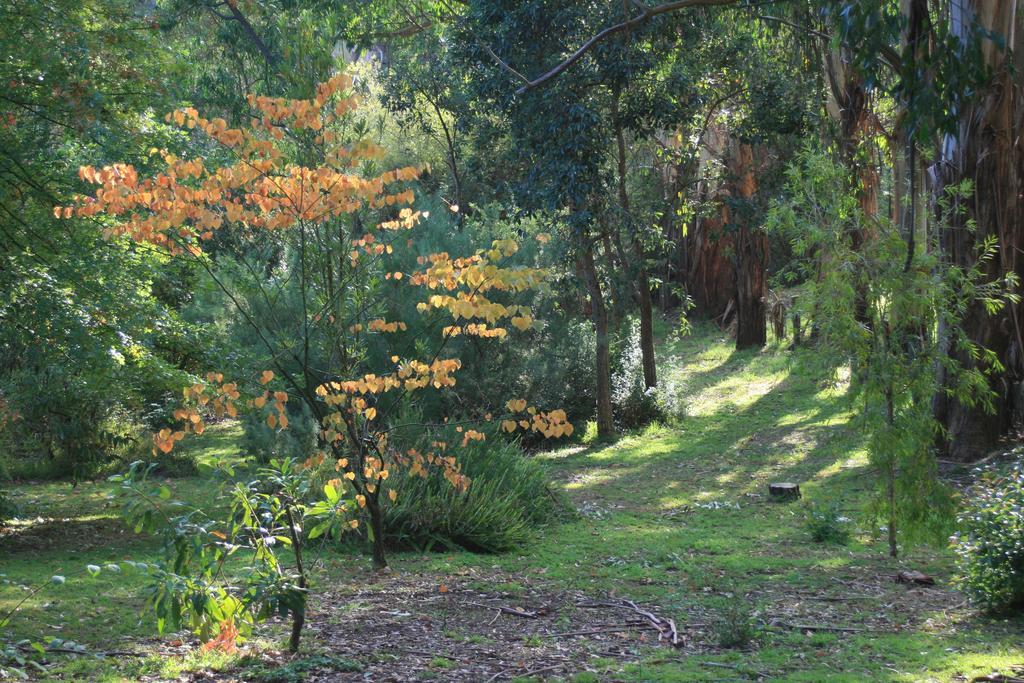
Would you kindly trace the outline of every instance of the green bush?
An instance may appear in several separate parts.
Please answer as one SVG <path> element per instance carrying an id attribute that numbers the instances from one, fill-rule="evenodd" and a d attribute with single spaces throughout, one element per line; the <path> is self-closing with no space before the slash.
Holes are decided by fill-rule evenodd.
<path id="1" fill-rule="evenodd" d="M 754 611 L 741 594 L 736 593 L 719 609 L 718 616 L 713 625 L 715 639 L 720 647 L 732 649 L 745 649 L 760 638 L 761 632 L 756 620 Z"/>
<path id="2" fill-rule="evenodd" d="M 303 460 L 310 456 L 316 448 L 318 428 L 317 423 L 306 406 L 297 402 L 288 403 L 288 413 L 289 425 L 287 430 L 271 429 L 260 415 L 245 413 L 240 419 L 243 429 L 241 448 L 245 455 L 254 457 L 259 464 L 268 464 L 272 459 L 287 458 L 295 458 Z"/>
<path id="3" fill-rule="evenodd" d="M 400 471 L 391 485 L 399 494 L 395 502 L 385 508 L 385 528 L 392 542 L 404 547 L 427 549 L 435 546 L 458 547 L 480 552 L 501 552 L 524 546 L 535 528 L 554 522 L 570 508 L 563 494 L 550 486 L 545 472 L 536 460 L 524 456 L 516 444 L 491 439 L 460 451 L 459 459 L 464 473 L 472 480 L 466 492 L 457 491 L 435 470 L 425 478 Z"/>
<path id="4" fill-rule="evenodd" d="M 616 367 L 612 377 L 612 391 L 613 413 L 616 425 L 623 430 L 637 429 L 655 422 L 668 422 L 679 413 L 676 387 L 664 381 L 657 387 L 647 388 L 644 382 L 639 320 L 633 319 L 628 322 L 622 345 L 618 350 Z"/>
<path id="5" fill-rule="evenodd" d="M 813 504 L 808 507 L 805 523 L 808 532 L 815 543 L 831 543 L 845 545 L 850 540 L 849 518 L 843 516 L 838 506 L 833 503 L 828 505 L 817 505 Z"/>
<path id="6" fill-rule="evenodd" d="M 1024 459 L 1020 459 L 1007 473 L 991 467 L 978 471 L 978 480 L 965 499 L 966 504 L 958 516 L 960 530 L 952 539 L 958 558 L 958 586 L 975 603 L 993 611 L 1024 606 Z"/>
<path id="7" fill-rule="evenodd" d="M 18 512 L 18 508 L 9 491 L 0 487 L 0 527 L 4 526 L 7 520 L 15 516 Z"/>

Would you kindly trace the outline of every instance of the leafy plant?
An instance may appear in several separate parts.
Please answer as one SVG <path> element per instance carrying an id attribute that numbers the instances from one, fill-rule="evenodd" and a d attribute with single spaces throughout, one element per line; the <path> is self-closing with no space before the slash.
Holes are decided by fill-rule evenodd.
<path id="1" fill-rule="evenodd" d="M 551 524 L 570 509 L 561 489 L 553 489 L 543 468 L 534 460 L 523 455 L 515 443 L 495 440 L 477 444 L 463 453 L 461 460 L 464 474 L 474 481 L 469 490 L 461 491 L 448 485 L 437 472 L 425 478 L 412 476 L 405 471 L 398 471 L 396 484 L 403 495 L 385 511 L 385 522 L 394 543 L 419 549 L 434 547 L 461 547 L 476 551 L 501 552 L 521 547 L 538 527 Z"/>
<path id="2" fill-rule="evenodd" d="M 666 389 L 665 383 L 657 387 L 646 387 L 644 382 L 642 353 L 640 343 L 640 322 L 634 319 L 628 322 L 627 329 L 618 357 L 618 366 L 612 377 L 612 392 L 613 410 L 617 425 L 624 430 L 637 429 L 653 422 L 665 421 L 672 416 L 669 411 L 674 405 L 674 398 Z"/>
<path id="3" fill-rule="evenodd" d="M 18 506 L 11 493 L 0 487 L 0 527 L 5 525 L 6 521 L 14 516 L 18 513 Z"/>
<path id="4" fill-rule="evenodd" d="M 724 606 L 719 610 L 718 617 L 714 625 L 714 632 L 717 643 L 721 648 L 740 649 L 748 647 L 760 636 L 760 630 L 757 624 L 753 610 L 740 593 L 736 593 L 728 599 Z"/>
<path id="5" fill-rule="evenodd" d="M 813 504 L 808 507 L 805 522 L 805 526 L 813 541 L 819 543 L 831 543 L 844 545 L 850 541 L 850 519 L 844 516 L 836 503 L 832 503 L 827 505 Z"/>
<path id="6" fill-rule="evenodd" d="M 352 525 L 352 500 L 343 500 L 341 479 L 326 483 L 320 492 L 311 491 L 309 475 L 296 459 L 273 460 L 250 481 L 226 480 L 221 492 L 231 503 L 230 510 L 220 519 L 172 497 L 169 487 L 148 480 L 153 467 L 134 463 L 126 474 L 110 477 L 117 485 L 124 515 L 137 532 L 148 531 L 164 537 L 164 560 L 157 565 L 147 567 L 151 582 L 146 601 L 156 614 L 158 630 L 177 629 L 185 624 L 205 641 L 232 648 L 237 637 L 248 633 L 254 625 L 276 615 L 292 617 L 289 649 L 298 651 L 311 579 L 309 560 L 302 554 L 309 540 L 336 535 Z M 223 575 L 224 564 L 235 555 L 249 557 L 251 564 L 231 580 Z M 229 477 L 234 473 L 228 466 L 221 471 Z"/>
<path id="7" fill-rule="evenodd" d="M 323 655 L 313 655 L 307 657 L 295 658 L 285 664 L 270 666 L 258 661 L 250 664 L 244 660 L 240 663 L 246 679 L 263 683 L 300 683 L 319 670 L 324 670 L 334 672 L 351 672 L 356 673 L 362 671 L 363 667 L 358 661 L 338 657 Z"/>
<path id="8" fill-rule="evenodd" d="M 958 587 L 968 595 L 973 602 L 991 610 L 1008 609 L 1024 605 L 1024 460 L 1020 459 L 1020 449 L 1015 452 L 1019 459 L 1008 471 L 992 466 L 977 472 L 977 480 L 964 499 L 964 505 L 957 518 L 960 531 L 952 537 L 953 546 L 958 557 Z"/>
<path id="9" fill-rule="evenodd" d="M 903 239 L 899 227 L 878 217 L 865 216 L 845 179 L 844 172 L 828 154 L 808 146 L 787 172 L 789 199 L 774 206 L 768 223 L 789 237 L 807 280 L 801 300 L 818 333 L 818 343 L 830 352 L 836 370 L 847 363 L 851 371 L 851 389 L 863 402 L 864 424 L 869 434 L 868 455 L 876 474 L 877 492 L 868 510 L 883 525 L 891 557 L 897 557 L 900 540 L 937 542 L 948 534 L 954 511 L 950 490 L 938 479 L 933 448 L 941 429 L 932 411 L 931 398 L 937 394 L 964 404 L 992 409 L 993 392 L 988 382 L 988 373 L 1002 371 L 998 357 L 966 336 L 960 324 L 971 311 L 979 306 L 991 314 L 1016 301 L 1014 276 L 992 281 L 985 271 L 996 255 L 995 239 L 981 240 L 973 266 L 961 267 L 935 259 L 938 248 L 926 251 Z M 950 225 L 970 186 L 948 187 L 939 202 L 944 225 Z M 870 236 L 859 244 L 851 237 L 856 233 Z"/>

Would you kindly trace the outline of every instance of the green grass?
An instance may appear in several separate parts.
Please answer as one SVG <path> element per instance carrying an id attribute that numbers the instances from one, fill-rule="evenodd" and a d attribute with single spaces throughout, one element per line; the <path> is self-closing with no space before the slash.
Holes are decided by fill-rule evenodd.
<path id="1" fill-rule="evenodd" d="M 451 551 L 440 555 L 402 554 L 391 558 L 395 569 L 444 577 L 472 572 L 514 574 L 554 590 L 578 590 L 595 597 L 613 594 L 644 602 L 681 621 L 716 620 L 739 597 L 762 626 L 748 649 L 719 649 L 688 657 L 668 648 L 644 648 L 638 661 L 597 660 L 597 677 L 581 674 L 569 680 L 688 681 L 723 680 L 852 681 L 948 681 L 1024 663 L 1024 624 L 990 619 L 948 603 L 962 598 L 950 592 L 918 592 L 890 582 L 897 568 L 910 567 L 930 573 L 945 585 L 952 574 L 952 555 L 945 549 L 908 549 L 898 562 L 888 559 L 883 541 L 861 523 L 848 546 L 811 542 L 801 503 L 777 504 L 766 499 L 769 481 L 798 481 L 806 499 L 835 504 L 857 519 L 871 492 L 860 417 L 839 386 L 818 371 L 811 351 L 736 352 L 717 330 L 701 327 L 693 336 L 662 348 L 661 376 L 681 385 L 686 413 L 676 427 L 653 427 L 609 444 L 578 444 L 538 456 L 581 511 L 580 518 L 537 532 L 529 548 L 496 556 Z M 129 557 L 141 560 L 157 552 L 154 543 L 121 530 L 105 500 L 105 484 L 44 484 L 18 488 L 19 501 L 44 521 L 29 521 L 0 549 L 0 573 L 26 585 L 54 573 L 68 573 L 68 582 L 27 603 L 9 625 L 12 637 L 58 636 L 101 647 L 138 647 L 137 638 L 153 636 L 151 621 L 135 616 L 141 603 L 134 578 L 71 578 L 74 568 Z M 104 680 L 130 680 L 144 674 L 168 678 L 187 668 L 227 665 L 192 655 L 193 660 L 152 657 L 129 664 L 82 660 L 66 666 L 91 669 L 78 675 Z M 780 617 L 865 631 L 805 633 L 771 623 Z M 200 501 L 210 490 L 199 478 L 173 481 L 179 493 Z M 355 580 L 344 562 L 328 563 L 326 582 L 338 585 Z M 233 454 L 235 434 L 225 429 L 206 458 Z M 0 611 L 9 609 L 22 593 L 0 586 Z M 516 594 L 519 582 L 489 588 Z M 860 585 L 873 585 L 873 593 L 858 595 Z M 444 679 L 444 666 L 436 665 L 437 678 Z M 899 625 L 900 633 L 879 633 Z"/>

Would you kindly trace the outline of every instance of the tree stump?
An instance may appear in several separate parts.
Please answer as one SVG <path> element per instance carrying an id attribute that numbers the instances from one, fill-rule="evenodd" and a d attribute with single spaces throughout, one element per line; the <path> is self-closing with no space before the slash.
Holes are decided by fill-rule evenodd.
<path id="1" fill-rule="evenodd" d="M 772 497 L 778 500 L 793 500 L 801 497 L 800 489 L 798 484 L 785 482 L 778 483 L 769 483 L 769 492 Z"/>

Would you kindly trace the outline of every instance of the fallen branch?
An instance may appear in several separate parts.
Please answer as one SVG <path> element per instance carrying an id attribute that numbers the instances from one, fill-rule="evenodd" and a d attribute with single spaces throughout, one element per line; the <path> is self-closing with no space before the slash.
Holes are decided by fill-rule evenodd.
<path id="1" fill-rule="evenodd" d="M 632 625 L 628 625 L 590 629 L 550 634 L 546 634 L 540 637 L 551 638 L 564 637 L 605 633 L 625 632 L 633 630 L 656 630 L 655 626 L 647 624 L 636 624 Z"/>
<path id="2" fill-rule="evenodd" d="M 527 671 L 522 674 L 524 678 L 556 669 L 562 668 L 565 665 L 561 663 L 541 668 Z"/>
<path id="3" fill-rule="evenodd" d="M 795 624 L 786 622 L 776 621 L 769 624 L 771 626 L 776 626 L 805 631 L 814 631 L 853 632 L 887 632 L 889 631 L 875 630 L 860 627 L 835 626 L 826 624 Z"/>
<path id="4" fill-rule="evenodd" d="M 644 617 L 659 631 L 659 642 L 666 640 L 676 647 L 680 646 L 677 627 L 674 620 L 661 618 L 652 612 L 642 609 L 634 602 L 630 600 L 622 600 L 618 602 L 604 601 L 578 601 L 577 606 L 586 608 L 609 607 L 628 608 Z"/>
<path id="5" fill-rule="evenodd" d="M 400 652 L 432 658 L 438 657 L 442 657 L 446 659 L 454 661 L 474 662 L 478 661 L 468 658 L 449 654 L 441 652 L 433 652 L 393 646 L 386 648 Z"/>
<path id="6" fill-rule="evenodd" d="M 520 608 L 516 608 L 504 606 L 490 605 L 468 601 L 467 604 L 487 609 L 492 609 L 497 610 L 502 613 L 520 617 L 534 619 L 540 617 L 540 612 L 532 612 L 524 610 Z"/>

